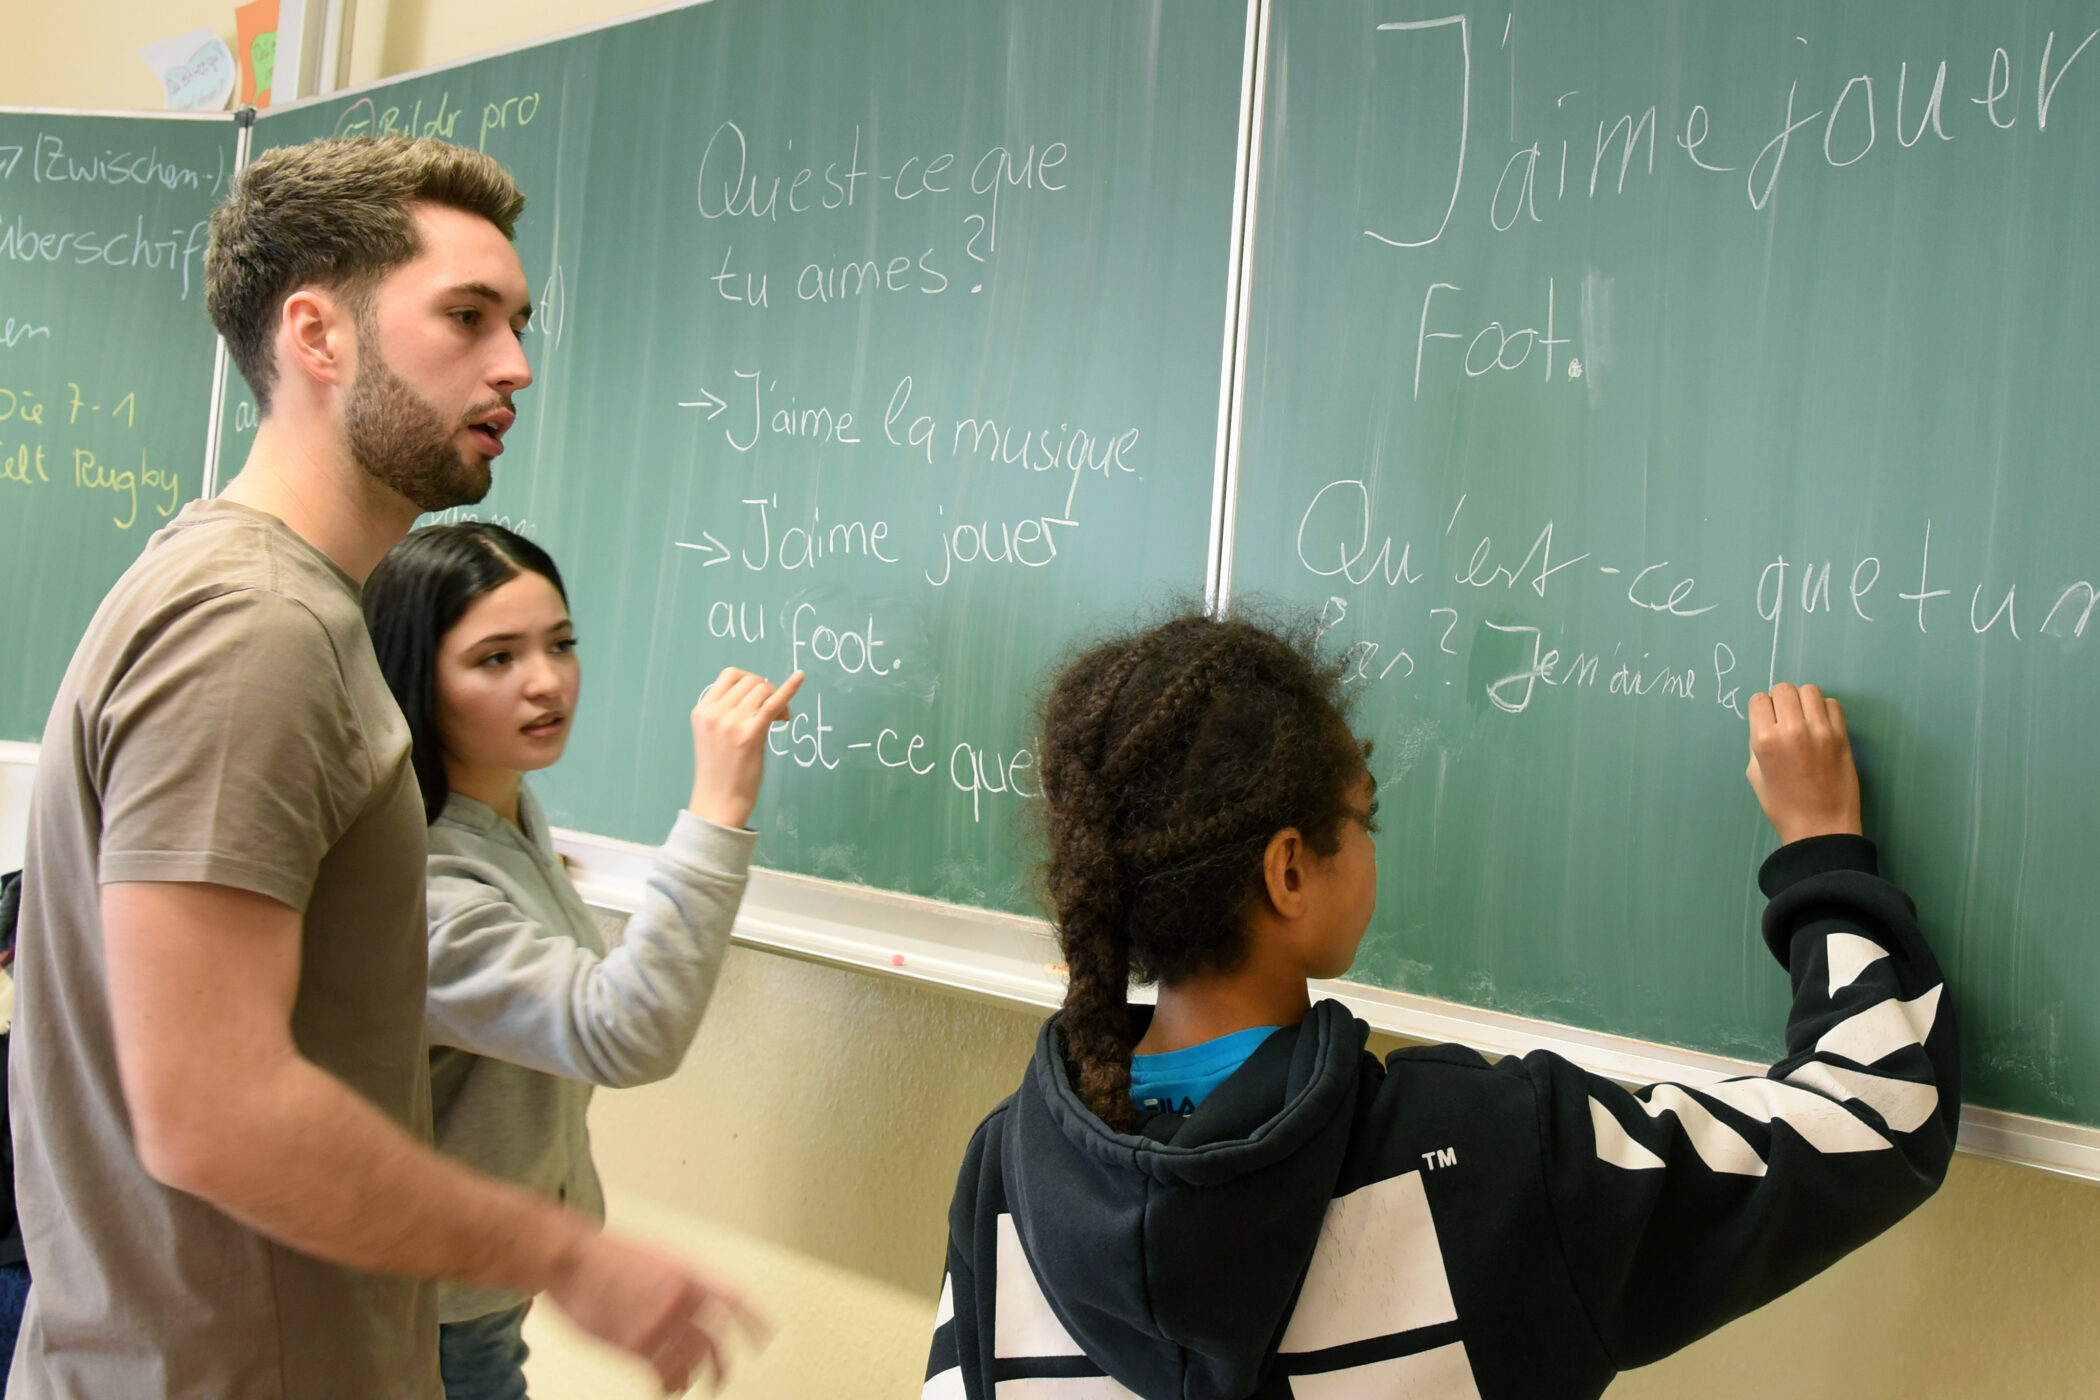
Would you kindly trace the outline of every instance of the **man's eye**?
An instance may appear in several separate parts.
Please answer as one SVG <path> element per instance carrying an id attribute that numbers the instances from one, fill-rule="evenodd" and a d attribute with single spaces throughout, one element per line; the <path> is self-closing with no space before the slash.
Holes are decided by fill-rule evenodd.
<path id="1" fill-rule="evenodd" d="M 475 309 L 461 309 L 450 314 L 463 325 L 472 326 L 478 322 L 481 313 Z"/>

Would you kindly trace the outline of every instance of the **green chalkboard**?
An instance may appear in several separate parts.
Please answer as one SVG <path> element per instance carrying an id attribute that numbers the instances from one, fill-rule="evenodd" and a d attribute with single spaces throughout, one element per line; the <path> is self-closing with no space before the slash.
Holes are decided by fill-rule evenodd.
<path id="1" fill-rule="evenodd" d="M 530 201 L 517 240 L 539 304 L 528 346 L 537 371 L 480 516 L 504 519 L 547 546 L 567 573 L 585 661 L 585 703 L 566 759 L 536 784 L 555 822 L 601 834 L 656 842 L 690 789 L 688 709 L 722 666 L 810 673 L 795 727 L 780 734 L 756 824 L 766 865 L 974 905 L 1031 908 L 1019 831 L 1036 783 L 1028 709 L 1038 677 L 1076 636 L 1172 594 L 1202 596 L 1212 536 L 1247 10 L 1206 0 L 950 0 L 905 6 L 845 0 L 719 0 L 261 117 L 256 150 L 340 132 L 410 129 L 485 149 L 512 168 Z M 229 393 L 224 478 L 252 440 L 253 407 Z"/>
<path id="2" fill-rule="evenodd" d="M 128 118 L 0 110 L 0 608 L 7 618 L 4 660 L 0 660 L 0 740 L 37 741 L 74 646 L 105 592 L 164 521 L 199 492 L 205 461 L 215 337 L 203 307 L 202 263 L 208 215 L 232 174 L 236 136 L 231 118 Z"/>
<path id="3" fill-rule="evenodd" d="M 1386 809 L 1379 911 L 1354 975 L 1374 984 L 1695 1048 L 1762 1058 L 1777 1050 L 1788 992 L 1756 936 L 1755 867 L 1772 842 L 1744 781 L 1747 698 L 1775 678 L 1821 682 L 1847 700 L 1885 863 L 1918 900 L 1964 1025 L 1970 1103 L 2100 1124 L 2100 795 L 2100 616 L 2099 398 L 2087 328 L 2100 323 L 2100 15 L 2090 3 L 1689 4 L 1653 1 L 1431 7 L 1276 0 L 1271 15 L 1255 224 L 1244 426 L 1233 535 L 1233 586 L 1324 608 L 1330 642 L 1351 659 Z"/>

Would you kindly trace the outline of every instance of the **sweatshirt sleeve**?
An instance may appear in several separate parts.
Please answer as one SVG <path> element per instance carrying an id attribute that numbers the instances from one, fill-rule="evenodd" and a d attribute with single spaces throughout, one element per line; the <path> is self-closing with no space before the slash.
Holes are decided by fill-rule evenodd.
<path id="1" fill-rule="evenodd" d="M 1959 1118 L 1958 1042 L 1940 968 L 1921 936 L 1912 900 L 1876 873 L 1876 849 L 1864 838 L 1832 835 L 1786 845 L 1767 860 L 1759 879 L 1768 898 L 1763 937 L 1791 975 L 1793 995 L 1784 1057 L 1762 1076 L 1697 1086 L 1663 1083 L 1630 1091 L 1541 1051 L 1523 1061 L 1538 1094 L 1546 1183 L 1567 1263 L 1593 1327 L 1616 1367 L 1650 1363 L 1787 1291 L 1894 1224 L 1938 1188 L 1954 1148 Z"/>
<path id="2" fill-rule="evenodd" d="M 473 860 L 439 853 L 430 856 L 428 1025 L 431 1042 L 607 1087 L 626 1087 L 660 1080 L 674 1072 L 689 1048 L 717 981 L 746 882 L 757 833 L 727 830 L 683 811 L 645 880 L 642 908 L 629 920 L 620 947 L 601 957 L 571 929 L 537 923 L 475 873 Z"/>
<path id="3" fill-rule="evenodd" d="M 949 1237 L 946 1264 L 921 1400 L 991 1400 L 997 1384 L 985 1330 L 996 1316 L 996 1220 L 1004 1204 L 998 1143 L 1006 1106 L 999 1107 L 976 1129 L 966 1150 L 949 1212 Z"/>
<path id="4" fill-rule="evenodd" d="M 972 1387 L 976 1378 L 964 1365 L 962 1337 L 963 1325 L 957 1316 L 956 1301 L 958 1295 L 967 1302 L 974 1294 L 974 1275 L 966 1257 L 951 1243 L 947 1268 L 935 1317 L 935 1325 L 921 1400 L 975 1400 L 981 1391 Z"/>

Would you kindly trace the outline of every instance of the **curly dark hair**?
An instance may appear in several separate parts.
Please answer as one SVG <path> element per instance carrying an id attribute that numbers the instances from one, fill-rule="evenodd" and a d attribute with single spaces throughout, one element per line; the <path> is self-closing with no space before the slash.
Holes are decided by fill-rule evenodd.
<path id="1" fill-rule="evenodd" d="M 1232 972 L 1248 954 L 1244 912 L 1261 885 L 1264 853 L 1275 832 L 1294 826 L 1318 855 L 1333 856 L 1370 749 L 1349 731 L 1339 666 L 1320 661 L 1310 620 L 1270 626 L 1193 614 L 1093 646 L 1065 668 L 1043 702 L 1041 776 L 1046 805 L 1047 884 L 1070 981 L 1061 1020 L 1064 1048 L 1086 1104 L 1113 1129 L 1129 1132 L 1135 1123 L 1129 1094 L 1132 1042 L 1126 999 L 1129 981 L 1174 983 L 1193 974 Z"/>

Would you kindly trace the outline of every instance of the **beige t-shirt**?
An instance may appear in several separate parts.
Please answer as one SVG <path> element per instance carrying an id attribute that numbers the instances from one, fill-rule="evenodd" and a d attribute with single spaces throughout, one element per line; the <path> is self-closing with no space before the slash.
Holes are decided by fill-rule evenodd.
<path id="1" fill-rule="evenodd" d="M 205 1396 L 217 1400 L 433 1400 L 437 1396 L 435 1286 L 336 1267 L 272 1242 L 195 1197 L 157 1184 L 137 1159 L 114 1056 L 99 917 L 99 885 L 127 881 L 208 882 L 260 893 L 303 912 L 302 963 L 291 1028 L 300 1051 L 427 1143 L 431 1133 L 425 1038 L 424 821 L 404 722 L 379 673 L 351 579 L 279 521 L 235 504 L 195 502 L 158 534 L 103 602 L 74 656 L 43 736 L 28 839 L 10 1086 L 20 1214 L 33 1284 L 8 1393 L 12 1398 Z"/>

